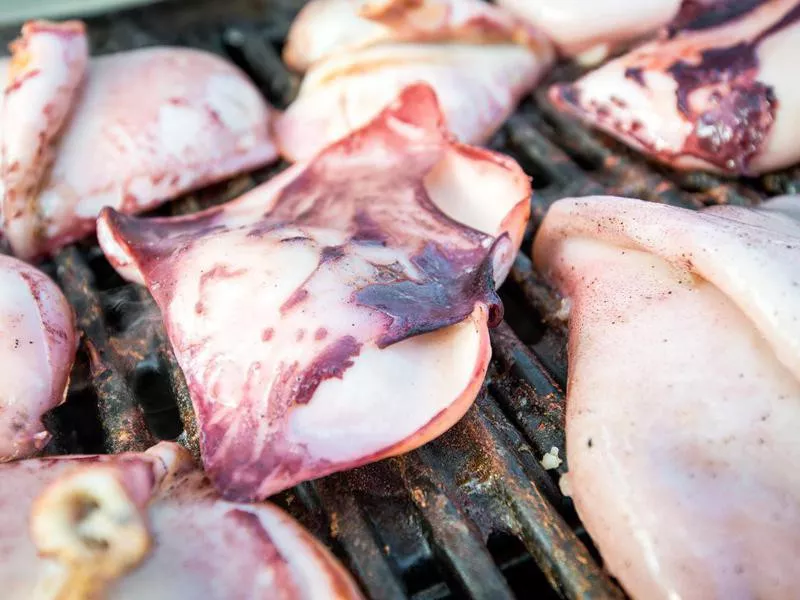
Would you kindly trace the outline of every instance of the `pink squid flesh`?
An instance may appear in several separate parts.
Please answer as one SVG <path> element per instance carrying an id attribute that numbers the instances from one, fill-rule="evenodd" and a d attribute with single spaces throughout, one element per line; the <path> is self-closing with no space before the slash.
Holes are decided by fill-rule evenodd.
<path id="1" fill-rule="evenodd" d="M 570 303 L 567 420 L 568 486 L 582 520 L 610 570 L 634 599 L 791 598 L 800 583 L 794 560 L 800 550 L 800 476 L 792 467 L 800 462 L 797 430 L 800 425 L 800 197 L 786 197 L 769 201 L 757 209 L 727 206 L 694 211 L 623 198 L 593 197 L 560 200 L 551 207 L 536 238 L 533 255 L 538 268 L 555 283 Z"/>
<path id="2" fill-rule="evenodd" d="M 299 163 L 269 182 L 227 205 L 184 218 L 137 220 L 106 209 L 98 223 L 98 235 L 105 254 L 123 276 L 146 284 L 159 304 L 172 344 L 190 387 L 200 430 L 204 464 L 211 478 L 227 498 L 262 498 L 296 483 L 407 451 L 444 432 L 469 408 L 481 384 L 490 357 L 488 326 L 501 317 L 501 306 L 494 289 L 507 275 L 528 220 L 530 183 L 517 164 L 507 157 L 454 142 L 445 130 L 434 92 L 426 85 L 411 86 L 370 124 L 331 146 L 307 163 Z"/>
<path id="3" fill-rule="evenodd" d="M 142 212 L 185 192 L 265 164 L 277 157 L 270 133 L 272 111 L 244 74 L 231 64 L 211 54 L 191 49 L 156 47 L 88 59 L 84 27 L 75 21 L 59 25 L 37 22 L 25 24 L 22 39 L 12 45 L 13 55 L 4 93 L 0 125 L 0 146 L 2 150 L 3 232 L 16 256 L 33 261 L 93 231 L 98 213 L 106 205 L 127 213 Z"/>
<path id="4" fill-rule="evenodd" d="M 0 573 L 4 586 L 4 599 L 104 597 L 113 600 L 148 598 L 207 598 L 211 600 L 245 600 L 251 598 L 274 598 L 278 600 L 360 600 L 361 593 L 336 559 L 287 514 L 270 504 L 236 504 L 220 500 L 200 470 L 195 468 L 187 451 L 174 443 L 162 442 L 144 452 L 107 456 L 87 455 L 27 460 L 0 466 L 0 487 L 6 506 L 0 517 Z"/>
<path id="5" fill-rule="evenodd" d="M 74 314 L 66 299 L 56 284 L 40 271 L 14 258 L 0 255 L 0 366 L 0 462 L 27 457 L 41 450 L 50 438 L 41 420 L 44 413 L 60 404 L 64 401 L 71 368 L 77 347 L 77 337 Z"/>

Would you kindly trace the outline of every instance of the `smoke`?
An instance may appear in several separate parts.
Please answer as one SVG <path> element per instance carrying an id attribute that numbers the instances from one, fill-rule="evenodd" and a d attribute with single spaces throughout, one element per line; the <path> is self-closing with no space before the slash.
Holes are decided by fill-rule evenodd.
<path id="1" fill-rule="evenodd" d="M 132 339 L 144 339 L 164 334 L 160 310 L 146 288 L 133 284 L 128 284 L 120 287 L 100 292 L 100 298 L 107 326 L 114 336 Z"/>
<path id="2" fill-rule="evenodd" d="M 173 390 L 168 356 L 172 351 L 163 326 L 158 306 L 144 287 L 133 284 L 128 284 L 117 288 L 106 290 L 100 294 L 110 338 L 109 342 L 116 356 L 116 365 L 123 373 L 144 413 L 149 429 L 159 439 L 175 439 L 183 430 Z"/>

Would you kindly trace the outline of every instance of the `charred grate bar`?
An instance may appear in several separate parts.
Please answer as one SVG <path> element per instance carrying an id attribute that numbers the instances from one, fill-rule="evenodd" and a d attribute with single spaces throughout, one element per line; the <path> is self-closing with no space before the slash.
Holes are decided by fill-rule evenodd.
<path id="1" fill-rule="evenodd" d="M 558 478 L 568 465 L 546 472 L 538 462 L 553 445 L 563 452 L 566 370 L 566 327 L 557 317 L 560 302 L 534 272 L 528 255 L 532 236 L 550 204 L 561 196 L 613 193 L 694 208 L 715 203 L 753 204 L 768 195 L 800 190 L 800 171 L 789 171 L 750 181 L 727 181 L 702 173 L 677 174 L 655 167 L 606 137 L 591 132 L 556 112 L 540 91 L 522 105 L 493 140 L 492 146 L 515 157 L 534 179 L 533 216 L 524 245 L 501 292 L 506 306 L 506 322 L 492 332 L 493 361 L 479 398 L 464 418 L 446 434 L 413 453 L 298 486 L 273 498 L 339 554 L 368 596 L 377 600 L 467 598 L 624 598 L 623 594 L 605 572 L 570 503 L 558 489 Z M 82 340 L 67 403 L 47 416 L 48 427 L 54 432 L 51 453 L 144 450 L 156 439 L 178 439 L 198 455 L 198 436 L 188 391 L 147 290 L 122 281 L 105 260 L 95 242 L 87 242 L 65 249 L 45 269 L 54 274 L 78 313 Z M 206 1 L 166 3 L 88 21 L 95 54 L 161 43 L 188 45 L 220 53 L 239 64 L 275 106 L 285 107 L 296 92 L 299 81 L 285 70 L 279 58 L 280 45 L 301 2 L 232 0 L 225 3 Z M 200 192 L 161 208 L 161 213 L 184 214 L 234 198 L 286 165 L 279 165 Z M 576 76 L 568 69 L 553 74 L 553 81 Z M 14 38 L 18 28 L 0 31 L 4 42 Z"/>

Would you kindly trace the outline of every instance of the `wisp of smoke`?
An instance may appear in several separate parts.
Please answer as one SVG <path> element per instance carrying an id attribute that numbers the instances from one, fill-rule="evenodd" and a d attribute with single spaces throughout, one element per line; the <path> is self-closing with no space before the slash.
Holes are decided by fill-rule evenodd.
<path id="1" fill-rule="evenodd" d="M 121 287 L 103 291 L 100 296 L 107 324 L 119 337 L 141 339 L 163 334 L 163 326 L 159 309 L 147 290 L 143 287 L 132 284 L 128 284 Z"/>

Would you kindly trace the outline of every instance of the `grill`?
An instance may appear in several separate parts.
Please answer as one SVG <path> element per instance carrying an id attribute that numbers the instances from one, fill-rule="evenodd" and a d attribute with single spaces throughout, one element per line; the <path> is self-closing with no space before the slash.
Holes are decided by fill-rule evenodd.
<path id="1" fill-rule="evenodd" d="M 655 167 L 607 138 L 593 133 L 556 112 L 540 92 L 524 102 L 490 144 L 516 158 L 533 178 L 532 221 L 523 248 L 501 293 L 506 307 L 506 321 L 492 332 L 493 360 L 477 402 L 457 425 L 438 439 L 409 454 L 298 486 L 273 498 L 336 552 L 370 598 L 378 600 L 468 598 L 621 598 L 625 596 L 606 573 L 571 504 L 559 491 L 558 478 L 568 466 L 546 472 L 538 462 L 553 445 L 564 454 L 564 393 L 566 378 L 566 329 L 552 317 L 560 303 L 532 269 L 528 255 L 532 235 L 550 203 L 563 196 L 608 193 L 697 208 L 714 203 L 751 204 L 766 196 L 798 190 L 800 173 L 794 170 L 758 179 L 729 181 L 700 173 L 677 174 Z M 110 267 L 94 241 L 89 240 L 65 249 L 42 268 L 58 280 L 77 312 L 83 337 L 66 404 L 49 413 L 45 422 L 54 435 L 48 453 L 141 451 L 159 439 L 178 439 L 197 455 L 197 434 L 187 387 L 170 349 L 153 302 L 145 289 L 125 283 Z M 287 106 L 298 83 L 279 62 L 280 45 L 301 2 L 246 0 L 165 3 L 88 20 L 94 54 L 160 43 L 193 46 L 223 54 L 243 68 L 275 106 Z M 161 208 L 157 214 L 182 214 L 233 198 L 269 177 L 283 164 L 201 191 Z M 552 74 L 553 81 L 574 78 L 577 73 L 567 67 Z M 19 30 L 3 29 L 0 38 L 9 42 Z"/>

